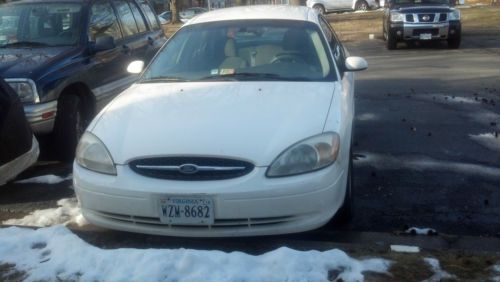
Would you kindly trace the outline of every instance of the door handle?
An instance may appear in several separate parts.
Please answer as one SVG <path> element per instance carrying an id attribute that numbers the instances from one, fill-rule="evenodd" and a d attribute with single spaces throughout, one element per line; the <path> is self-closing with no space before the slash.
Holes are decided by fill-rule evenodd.
<path id="1" fill-rule="evenodd" d="M 130 46 L 129 48 L 127 45 L 122 45 L 122 52 L 126 54 L 130 54 L 131 52 Z"/>
<path id="2" fill-rule="evenodd" d="M 152 37 L 148 37 L 147 40 L 148 40 L 148 44 L 152 46 L 152 44 L 153 46 L 155 41 Z"/>

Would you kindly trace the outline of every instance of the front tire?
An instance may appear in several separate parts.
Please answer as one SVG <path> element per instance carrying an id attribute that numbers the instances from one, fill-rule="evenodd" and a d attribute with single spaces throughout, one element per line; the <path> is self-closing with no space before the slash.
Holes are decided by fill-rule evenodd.
<path id="1" fill-rule="evenodd" d="M 458 49 L 460 47 L 461 41 L 461 37 L 456 37 L 458 38 L 449 39 L 447 40 L 448 44 L 448 48 L 453 49 Z"/>
<path id="2" fill-rule="evenodd" d="M 81 98 L 76 95 L 68 94 L 60 97 L 58 103 L 58 109 L 53 134 L 56 150 L 57 159 L 64 162 L 70 162 L 74 159 L 76 147 L 79 139 L 83 133 L 86 127 L 86 121 Z"/>
<path id="3" fill-rule="evenodd" d="M 386 46 L 388 50 L 393 50 L 397 48 L 397 41 L 395 37 L 388 31 L 386 31 Z"/>

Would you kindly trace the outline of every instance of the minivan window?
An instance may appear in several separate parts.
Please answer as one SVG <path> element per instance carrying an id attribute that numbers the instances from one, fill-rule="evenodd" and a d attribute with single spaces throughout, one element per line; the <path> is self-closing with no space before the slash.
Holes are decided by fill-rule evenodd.
<path id="1" fill-rule="evenodd" d="M 96 37 L 107 35 L 112 37 L 116 40 L 123 38 L 118 24 L 117 19 L 112 7 L 109 3 L 105 2 L 98 2 L 93 5 L 91 9 L 90 25 L 89 32 L 89 41 L 95 41 Z"/>
<path id="2" fill-rule="evenodd" d="M 138 33 L 138 29 L 130 7 L 129 6 L 127 2 L 123 1 L 113 1 L 114 4 L 118 13 L 118 16 L 122 24 L 123 34 L 125 37 L 134 35 L 134 34 Z"/>
<path id="3" fill-rule="evenodd" d="M 29 4 L 5 4 L 0 6 L 0 47 L 30 47 L 63 46 L 76 44 L 79 39 L 80 31 L 81 5 L 70 3 L 31 3 Z"/>

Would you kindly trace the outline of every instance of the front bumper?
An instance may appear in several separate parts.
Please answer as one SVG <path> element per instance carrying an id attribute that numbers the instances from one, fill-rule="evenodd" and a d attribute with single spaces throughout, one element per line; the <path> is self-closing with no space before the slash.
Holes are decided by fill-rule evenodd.
<path id="1" fill-rule="evenodd" d="M 57 100 L 45 103 L 32 104 L 24 105 L 24 109 L 27 119 L 31 126 L 34 133 L 39 134 L 44 134 L 52 132 L 54 125 L 57 112 Z"/>
<path id="2" fill-rule="evenodd" d="M 242 177 L 218 181 L 178 181 L 149 178 L 136 174 L 127 166 L 117 166 L 117 176 L 102 175 L 85 169 L 74 163 L 74 187 L 82 208 L 83 215 L 89 222 L 102 227 L 126 231 L 162 235 L 196 237 L 218 237 L 270 235 L 301 232 L 314 229 L 326 224 L 342 205 L 344 197 L 347 178 L 345 171 L 336 164 L 319 171 L 297 176 L 270 179 L 265 177 L 266 167 L 257 167 L 250 173 Z M 169 196 L 188 196 L 191 195 L 202 195 L 213 198 L 215 221 L 213 225 L 192 226 L 163 224 L 160 220 L 160 199 Z"/>
<path id="3" fill-rule="evenodd" d="M 459 38 L 461 34 L 461 26 L 460 21 L 449 21 L 451 22 L 439 23 L 391 23 L 389 32 L 390 32 L 392 37 L 400 41 L 407 40 L 422 40 L 419 34 L 431 34 L 431 38 L 425 40 L 443 40 L 450 39 Z"/>

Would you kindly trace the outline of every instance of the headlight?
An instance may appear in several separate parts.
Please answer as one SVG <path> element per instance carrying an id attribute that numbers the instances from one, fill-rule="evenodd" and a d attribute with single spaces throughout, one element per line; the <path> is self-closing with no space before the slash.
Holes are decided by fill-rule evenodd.
<path id="1" fill-rule="evenodd" d="M 329 132 L 309 138 L 293 145 L 280 154 L 273 162 L 269 168 L 266 174 L 267 177 L 279 177 L 300 174 L 321 169 L 333 163 L 337 158 L 340 146 L 340 138 L 338 134 L 333 132 Z"/>
<path id="2" fill-rule="evenodd" d="M 448 19 L 451 20 L 460 20 L 461 15 L 459 10 L 453 10 L 452 12 L 448 13 Z"/>
<path id="3" fill-rule="evenodd" d="M 14 90 L 20 98 L 21 102 L 26 103 L 38 103 L 39 101 L 39 97 L 36 90 L 36 86 L 34 82 L 32 80 L 28 79 L 6 79 L 6 81 Z"/>
<path id="4" fill-rule="evenodd" d="M 391 22 L 403 22 L 404 20 L 405 15 L 401 13 L 396 12 L 392 12 L 390 15 L 390 18 Z"/>
<path id="5" fill-rule="evenodd" d="M 104 145 L 96 136 L 89 132 L 85 132 L 81 138 L 77 147 L 76 156 L 76 162 L 81 166 L 90 170 L 106 174 L 115 175 L 117 174 L 115 165 L 111 156 L 107 149 Z"/>

